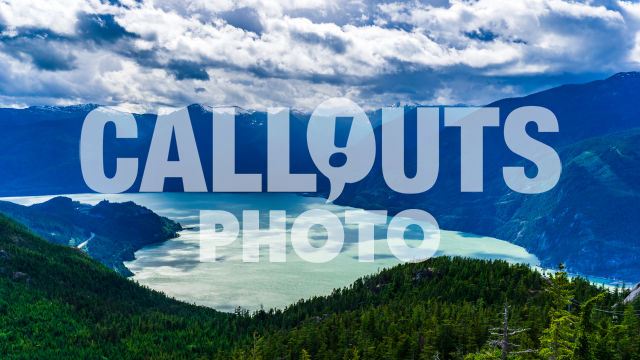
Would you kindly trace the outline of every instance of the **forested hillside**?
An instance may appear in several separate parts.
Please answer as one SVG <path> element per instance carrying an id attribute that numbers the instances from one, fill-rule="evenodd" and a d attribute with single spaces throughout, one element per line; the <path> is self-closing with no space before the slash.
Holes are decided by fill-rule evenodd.
<path id="1" fill-rule="evenodd" d="M 291 330 L 275 332 L 260 338 L 236 358 L 286 359 L 497 359 L 501 357 L 500 337 L 493 334 L 503 334 L 505 302 L 508 302 L 508 332 L 516 332 L 507 342 L 515 344 L 510 352 L 532 350 L 526 353 L 510 355 L 509 358 L 558 359 L 640 359 L 640 304 L 623 306 L 622 301 L 629 291 L 611 292 L 596 288 L 580 277 L 571 281 L 562 270 L 551 276 L 543 276 L 523 265 L 510 265 L 504 262 L 442 257 L 419 263 L 400 265 L 357 281 L 347 289 L 337 290 L 331 295 L 303 301 L 287 309 L 284 314 L 286 319 L 297 313 L 301 322 Z"/>
<path id="2" fill-rule="evenodd" d="M 170 299 L 161 294 L 138 285 L 92 259 L 80 249 L 50 243 L 28 232 L 25 227 L 0 214 L 0 359 L 71 359 L 75 358 L 98 359 L 102 357 L 109 359 L 139 359 L 212 358 L 242 343 L 249 330 L 236 316 L 201 307 L 197 307 Z"/>
<path id="3" fill-rule="evenodd" d="M 301 301 L 282 310 L 259 311 L 251 315 L 240 310 L 233 315 L 175 301 L 126 279 L 74 248 L 50 243 L 32 234 L 23 226 L 0 214 L 0 357 L 11 359 L 55 358 L 166 359 L 428 359 L 499 358 L 500 348 L 490 348 L 489 344 L 499 345 L 497 334 L 503 326 L 505 302 L 508 302 L 508 329 L 528 329 L 510 337 L 508 342 L 520 345 L 510 351 L 532 349 L 530 353 L 509 357 L 585 359 L 639 359 L 640 350 L 640 303 L 623 305 L 622 299 L 630 291 L 610 292 L 595 287 L 580 279 L 570 280 L 563 271 L 547 277 L 522 265 L 510 265 L 504 262 L 453 258 L 435 258 L 424 262 L 401 265 L 355 281 L 350 287 L 336 290 L 330 295 Z"/>
<path id="4" fill-rule="evenodd" d="M 34 233 L 54 243 L 79 247 L 93 258 L 123 275 L 132 276 L 131 271 L 124 266 L 123 262 L 135 259 L 134 253 L 142 247 L 177 237 L 177 232 L 182 229 L 181 225 L 167 218 L 159 216 L 149 209 L 131 202 L 114 203 L 104 200 L 94 206 L 74 201 L 68 197 L 58 196 L 42 203 L 25 206 L 6 201 L 0 201 L 0 212 L 15 219 L 26 226 Z"/>

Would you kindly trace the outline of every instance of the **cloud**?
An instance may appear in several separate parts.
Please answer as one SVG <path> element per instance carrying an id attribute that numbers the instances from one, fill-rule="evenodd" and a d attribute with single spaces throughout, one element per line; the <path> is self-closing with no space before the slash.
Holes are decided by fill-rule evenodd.
<path id="1" fill-rule="evenodd" d="M 74 69 L 76 57 L 72 54 L 68 45 L 64 43 L 66 37 L 60 36 L 45 29 L 19 29 L 21 30 L 3 28 L 0 32 L 0 51 L 18 60 L 31 62 L 37 69 L 49 71 L 65 71 Z"/>
<path id="2" fill-rule="evenodd" d="M 38 47 L 37 44 L 31 43 L 29 49 L 23 48 L 23 51 L 26 51 L 31 58 L 34 65 L 39 69 L 51 71 L 67 71 L 75 68 L 75 56 L 72 54 L 63 52 L 48 46 Z"/>
<path id="3" fill-rule="evenodd" d="M 122 103 L 143 110 L 200 102 L 213 105 L 232 104 L 247 107 L 290 106 L 309 109 L 331 96 L 348 96 L 366 108 L 395 103 L 451 103 L 484 104 L 501 97 L 518 95 L 578 79 L 589 80 L 640 67 L 640 9 L 637 3 L 622 1 L 517 0 L 437 1 L 430 2 L 365 0 L 344 4 L 336 0 L 220 1 L 195 0 L 189 4 L 175 0 L 57 0 L 53 1 L 7 0 L 0 3 L 0 63 L 11 86 L 0 86 L 0 102 L 6 104 L 60 104 L 88 102 L 112 105 Z"/>
<path id="4" fill-rule="evenodd" d="M 475 40 L 485 41 L 489 42 L 495 40 L 498 36 L 498 35 L 489 30 L 486 30 L 482 28 L 477 28 L 479 29 L 474 29 L 473 31 L 465 32 L 465 35 L 471 39 L 477 39 Z"/>
<path id="5" fill-rule="evenodd" d="M 210 80 L 209 76 L 205 69 L 198 63 L 193 61 L 185 60 L 170 60 L 167 67 L 170 73 L 174 75 L 177 80 L 193 79 L 202 80 Z"/>
<path id="6" fill-rule="evenodd" d="M 76 33 L 80 38 L 92 40 L 97 43 L 108 42 L 113 42 L 126 37 L 137 38 L 137 35 L 127 31 L 115 21 L 113 14 L 88 14 L 83 12 L 78 14 L 76 26 L 77 30 Z"/>
<path id="7" fill-rule="evenodd" d="M 325 34 L 321 35 L 316 33 L 311 32 L 305 33 L 298 32 L 294 32 L 292 35 L 297 39 L 303 42 L 310 44 L 316 44 L 321 45 L 332 50 L 337 54 L 341 54 L 345 53 L 348 45 L 348 42 L 337 36 L 330 34 Z"/>
<path id="8" fill-rule="evenodd" d="M 245 7 L 240 8 L 224 12 L 220 14 L 220 17 L 226 21 L 229 25 L 249 31 L 259 35 L 263 32 L 263 27 L 261 23 L 260 17 L 256 10 L 251 8 Z"/>

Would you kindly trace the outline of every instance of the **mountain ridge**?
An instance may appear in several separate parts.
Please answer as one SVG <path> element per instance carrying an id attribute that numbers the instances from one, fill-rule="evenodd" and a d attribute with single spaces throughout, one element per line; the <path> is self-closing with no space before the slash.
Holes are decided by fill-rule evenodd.
<path id="1" fill-rule="evenodd" d="M 531 105 L 544 106 L 552 110 L 558 119 L 560 132 L 532 135 L 560 152 L 573 146 L 574 150 L 563 158 L 563 165 L 571 167 L 561 175 L 564 198 L 575 202 L 564 206 L 574 210 L 570 216 L 588 215 L 580 220 L 587 234 L 602 234 L 601 244 L 611 239 L 617 244 L 624 244 L 631 252 L 616 251 L 609 260 L 598 257 L 598 238 L 583 242 L 578 230 L 573 234 L 551 225 L 556 233 L 545 232 L 544 228 L 518 223 L 518 219 L 531 222 L 546 215 L 547 205 L 541 201 L 536 204 L 533 199 L 543 199 L 545 195 L 524 198 L 511 193 L 502 180 L 502 167 L 524 164 L 529 174 L 535 173 L 535 168 L 508 150 L 501 131 L 491 128 L 485 129 L 485 190 L 482 194 L 460 193 L 459 130 L 441 127 L 440 150 L 440 174 L 434 187 L 425 193 L 407 196 L 395 193 L 388 188 L 381 173 L 380 158 L 380 127 L 376 126 L 377 146 L 377 160 L 369 175 L 357 184 L 348 184 L 337 203 L 364 208 L 386 209 L 393 213 L 409 207 L 423 209 L 432 213 L 443 228 L 496 237 L 508 241 L 518 241 L 534 254 L 538 251 L 546 266 L 551 267 L 563 260 L 571 271 L 592 275 L 623 277 L 640 272 L 640 265 L 615 273 L 607 262 L 624 261 L 624 255 L 636 260 L 637 231 L 630 229 L 629 224 L 640 220 L 631 196 L 635 191 L 635 174 L 615 164 L 623 163 L 635 168 L 637 159 L 633 157 L 632 161 L 607 149 L 623 138 L 613 135 L 637 130 L 640 126 L 640 109 L 637 105 L 637 95 L 640 91 L 640 72 L 617 73 L 607 79 L 581 84 L 564 85 L 521 97 L 499 100 L 487 106 L 499 106 L 501 123 L 514 108 Z M 83 114 L 79 113 L 64 121 L 45 120 L 34 125 L 33 119 L 16 126 L 6 126 L 6 135 L 0 141 L 0 164 L 10 176 L 0 177 L 0 196 L 92 192 L 84 183 L 79 164 L 78 143 Z M 266 114 L 262 112 L 240 113 L 236 125 L 238 130 L 236 158 L 238 172 L 266 172 Z M 115 140 L 108 136 L 105 141 L 105 152 L 111 160 L 104 162 L 107 172 L 114 170 L 113 155 L 139 157 L 139 174 L 130 192 L 138 190 L 155 121 L 154 114 L 136 115 L 139 140 Z M 198 105 L 189 107 L 206 183 L 211 184 L 212 171 L 211 114 Z M 291 171 L 295 173 L 318 173 L 306 149 L 306 124 L 309 114 L 291 114 Z M 582 259 L 576 255 L 569 258 L 563 249 L 549 250 L 548 245 L 559 241 L 564 244 L 583 244 L 589 257 Z M 594 231 L 592 224 L 602 224 L 602 217 L 592 210 L 594 206 L 610 209 L 610 234 L 603 234 L 602 230 Z M 415 148 L 417 139 L 408 136 L 405 163 L 408 173 L 415 170 Z M 407 122 L 406 132 L 415 133 L 416 107 L 404 107 Z M 586 203 L 581 197 L 580 190 L 588 187 L 600 203 Z M 317 195 L 326 196 L 329 182 L 319 173 Z M 182 184 L 178 181 L 166 181 L 164 191 L 182 191 Z M 613 195 L 623 206 L 616 207 L 597 194 Z M 586 147 L 574 155 L 578 146 L 594 146 L 601 152 L 590 156 Z M 608 169 L 618 173 L 604 181 L 596 173 L 605 173 Z M 379 124 L 380 111 L 370 113 L 372 123 Z M 526 211 L 518 211 L 519 206 L 525 206 L 529 219 L 518 218 Z M 632 145 L 635 134 L 627 145 L 628 153 L 635 154 Z M 535 231 L 549 239 L 536 239 L 530 234 Z M 0 110 L 0 124 L 10 123 Z M 517 237 L 521 230 L 525 232 L 526 241 Z M 46 141 L 34 134 L 46 134 Z M 574 183 L 564 183 L 566 175 Z M 565 238 L 557 240 L 561 233 Z"/>

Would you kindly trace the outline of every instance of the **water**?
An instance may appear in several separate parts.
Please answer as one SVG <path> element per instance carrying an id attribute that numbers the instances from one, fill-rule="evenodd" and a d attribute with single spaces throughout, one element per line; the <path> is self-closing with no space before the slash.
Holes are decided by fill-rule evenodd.
<path id="1" fill-rule="evenodd" d="M 400 263 L 391 253 L 387 244 L 385 226 L 376 226 L 374 246 L 375 257 L 373 262 L 358 262 L 357 225 L 344 225 L 345 239 L 344 247 L 336 258 L 326 263 L 310 263 L 302 260 L 288 243 L 285 263 L 269 262 L 268 248 L 261 249 L 259 263 L 247 263 L 242 261 L 242 244 L 241 235 L 231 245 L 217 249 L 217 261 L 212 263 L 199 262 L 199 210 L 224 210 L 235 214 L 241 224 L 243 210 L 261 210 L 260 226 L 268 225 L 267 210 L 287 210 L 287 229 L 298 215 L 309 209 L 326 209 L 337 215 L 344 224 L 344 212 L 353 208 L 324 203 L 325 199 L 275 193 L 245 194 L 142 193 L 108 195 L 100 194 L 84 194 L 68 195 L 73 199 L 84 203 L 95 204 L 104 199 L 115 202 L 132 201 L 191 228 L 180 232 L 180 237 L 141 249 L 135 253 L 136 259 L 124 264 L 136 275 L 132 278 L 142 284 L 183 301 L 211 307 L 224 311 L 232 311 L 238 307 L 251 310 L 276 307 L 282 308 L 303 298 L 329 294 L 333 289 L 348 285 L 360 277 Z M 441 230 L 437 255 L 456 255 L 485 259 L 502 259 L 507 261 L 537 265 L 538 259 L 523 248 L 498 239 L 453 231 Z M 52 196 L 39 196 L 2 199 L 27 205 L 48 200 Z M 410 228 L 406 235 L 410 246 L 417 246 L 423 237 L 421 231 Z M 326 232 L 320 227 L 312 229 L 310 235 L 321 239 Z"/>

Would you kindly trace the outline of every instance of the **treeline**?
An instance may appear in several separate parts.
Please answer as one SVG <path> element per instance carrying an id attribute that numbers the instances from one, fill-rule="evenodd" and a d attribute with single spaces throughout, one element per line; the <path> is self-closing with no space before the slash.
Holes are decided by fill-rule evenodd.
<path id="1" fill-rule="evenodd" d="M 592 285 L 582 278 L 570 280 L 562 270 L 547 277 L 522 265 L 510 265 L 504 262 L 442 257 L 421 263 L 401 265 L 357 281 L 347 289 L 337 290 L 330 296 L 311 299 L 289 307 L 281 316 L 287 325 L 292 317 L 301 322 L 289 330 L 256 336 L 251 345 L 233 353 L 236 359 L 502 359 L 502 348 L 489 346 L 496 337 L 490 330 L 503 327 L 505 303 L 508 302 L 509 325 L 524 330 L 511 336 L 508 359 L 640 359 L 640 306 L 621 302 L 629 291 L 610 292 Z M 530 352 L 512 354 L 526 349 Z"/>
<path id="2" fill-rule="evenodd" d="M 101 359 L 394 359 L 501 359 L 502 349 L 497 343 L 496 329 L 503 327 L 505 305 L 508 301 L 508 327 L 526 330 L 510 336 L 509 359 L 638 359 L 640 339 L 639 304 L 622 304 L 628 290 L 613 292 L 596 287 L 581 278 L 570 280 L 563 271 L 547 277 L 523 265 L 510 265 L 505 262 L 441 257 L 418 263 L 404 264 L 358 280 L 347 288 L 335 290 L 331 295 L 301 301 L 282 310 L 257 311 L 251 314 L 241 310 L 229 314 L 176 301 L 120 276 L 77 249 L 49 243 L 28 232 L 25 228 L 0 214 L 0 359 Z M 533 352 L 513 354 L 529 348 Z"/>

